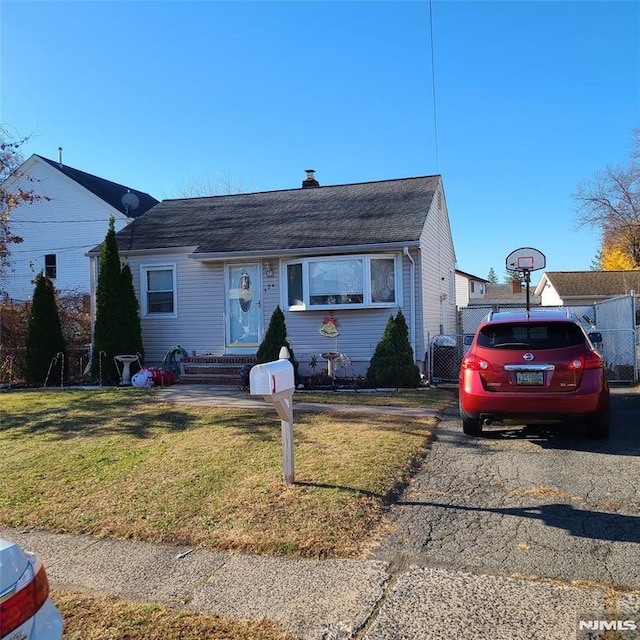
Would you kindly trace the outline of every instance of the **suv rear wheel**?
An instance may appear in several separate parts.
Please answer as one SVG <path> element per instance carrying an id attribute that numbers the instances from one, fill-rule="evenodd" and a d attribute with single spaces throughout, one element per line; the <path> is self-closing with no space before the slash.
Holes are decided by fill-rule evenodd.
<path id="1" fill-rule="evenodd" d="M 475 419 L 468 416 L 460 409 L 460 415 L 462 424 L 463 434 L 470 436 L 482 436 L 482 423 L 479 419 Z"/>

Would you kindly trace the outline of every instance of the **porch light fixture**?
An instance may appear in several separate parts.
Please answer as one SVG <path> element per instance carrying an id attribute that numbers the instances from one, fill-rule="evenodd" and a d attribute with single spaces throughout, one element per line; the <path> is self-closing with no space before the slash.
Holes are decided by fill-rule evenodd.
<path id="1" fill-rule="evenodd" d="M 266 277 L 271 277 L 273 276 L 273 272 L 272 267 L 270 261 L 266 261 L 264 264 L 264 272 Z"/>

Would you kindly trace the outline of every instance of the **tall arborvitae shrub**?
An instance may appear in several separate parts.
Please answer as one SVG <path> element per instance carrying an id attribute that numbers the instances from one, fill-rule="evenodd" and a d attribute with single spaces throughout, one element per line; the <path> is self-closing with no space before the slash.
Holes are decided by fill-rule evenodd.
<path id="1" fill-rule="evenodd" d="M 290 354 L 289 361 L 293 364 L 296 387 L 299 382 L 298 365 L 292 348 L 287 339 L 287 334 L 285 316 L 278 305 L 272 315 L 264 338 L 258 349 L 256 356 L 256 360 L 258 364 L 278 360 L 281 347 L 286 346 Z"/>
<path id="2" fill-rule="evenodd" d="M 420 381 L 420 374 L 418 366 L 414 362 L 414 355 L 409 341 L 408 328 L 403 313 L 399 310 L 396 317 L 391 316 L 388 320 L 382 337 L 376 348 L 367 371 L 367 383 L 373 387 L 412 388 L 417 387 Z"/>
<path id="3" fill-rule="evenodd" d="M 42 384 L 46 381 L 50 384 L 61 384 L 67 367 L 64 361 L 65 344 L 56 302 L 54 287 L 50 279 L 41 273 L 35 278 L 35 288 L 30 312 L 28 316 L 25 343 L 24 375 L 25 381 L 30 384 Z M 54 357 L 57 361 L 51 366 Z"/>
<path id="4" fill-rule="evenodd" d="M 140 354 L 142 362 L 144 356 L 139 309 L 139 304 L 134 290 L 132 273 L 128 264 L 123 264 L 121 271 L 121 314 L 122 312 L 120 343 L 121 353 L 132 354 Z"/>
<path id="5" fill-rule="evenodd" d="M 137 301 L 135 297 L 129 266 L 121 267 L 114 225 L 113 216 L 109 222 L 109 228 L 102 246 L 99 262 L 99 271 L 96 292 L 96 313 L 92 347 L 92 378 L 107 383 L 117 383 L 121 377 L 114 360 L 115 355 L 142 353 L 142 343 Z"/>

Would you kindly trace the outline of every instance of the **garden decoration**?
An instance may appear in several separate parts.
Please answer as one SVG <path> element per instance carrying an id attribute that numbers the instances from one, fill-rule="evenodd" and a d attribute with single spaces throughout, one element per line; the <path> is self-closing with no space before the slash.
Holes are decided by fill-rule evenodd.
<path id="1" fill-rule="evenodd" d="M 330 316 L 325 316 L 322 320 L 322 325 L 319 331 L 321 335 L 331 338 L 337 337 L 339 335 L 338 326 L 338 319 L 333 316 L 333 314 L 328 315 Z"/>

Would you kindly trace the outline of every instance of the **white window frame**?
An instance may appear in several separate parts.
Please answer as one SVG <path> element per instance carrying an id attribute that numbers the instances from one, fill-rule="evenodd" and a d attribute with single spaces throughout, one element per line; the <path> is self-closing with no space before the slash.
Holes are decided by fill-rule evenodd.
<path id="1" fill-rule="evenodd" d="M 174 263 L 164 264 L 141 265 L 140 270 L 140 278 L 141 298 L 140 302 L 141 312 L 141 316 L 147 318 L 174 318 L 178 317 L 177 308 L 177 265 Z M 153 271 L 167 271 L 171 269 L 172 275 L 173 312 L 150 312 L 148 308 L 148 290 L 147 285 L 148 281 L 147 274 Z"/>
<path id="2" fill-rule="evenodd" d="M 392 253 L 383 254 L 366 254 L 325 256 L 302 258 L 285 261 L 281 270 L 282 276 L 282 306 L 289 311 L 301 311 L 347 309 L 384 308 L 394 308 L 403 306 L 402 295 L 402 262 L 400 254 Z M 363 267 L 363 302 L 345 304 L 337 302 L 330 304 L 310 304 L 310 264 L 319 262 L 344 261 L 346 260 L 361 260 Z M 395 300 L 391 301 L 373 302 L 371 287 L 371 260 L 394 260 L 394 274 Z M 302 304 L 294 305 L 289 305 L 288 274 L 288 266 L 299 263 L 302 267 Z"/>
<path id="3" fill-rule="evenodd" d="M 54 253 L 50 254 L 44 254 L 44 272 L 47 277 L 52 280 L 57 279 L 58 267 L 57 254 Z M 53 264 L 47 264 L 47 258 L 53 258 Z M 49 275 L 52 270 L 55 275 Z"/>

